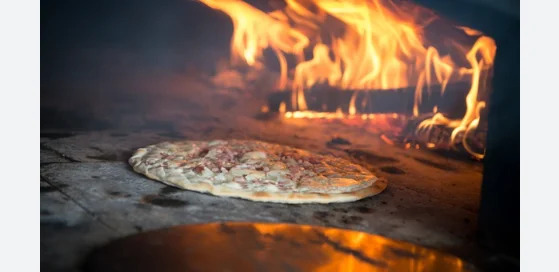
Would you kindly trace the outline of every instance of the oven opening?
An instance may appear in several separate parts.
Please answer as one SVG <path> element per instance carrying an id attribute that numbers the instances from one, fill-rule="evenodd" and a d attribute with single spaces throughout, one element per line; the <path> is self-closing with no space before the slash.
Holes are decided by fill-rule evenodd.
<path id="1" fill-rule="evenodd" d="M 41 267 L 50 270 L 74 269 L 79 266 L 88 271 L 105 271 L 110 268 L 157 270 L 160 261 L 169 261 L 169 270 L 260 270 L 267 265 L 277 270 L 341 270 L 492 271 L 518 267 L 515 182 L 518 178 L 516 145 L 518 69 L 518 7 L 464 0 L 454 2 L 382 0 L 290 0 L 102 1 L 91 3 L 48 2 L 41 6 Z M 243 251 L 251 257 L 238 259 Z"/>

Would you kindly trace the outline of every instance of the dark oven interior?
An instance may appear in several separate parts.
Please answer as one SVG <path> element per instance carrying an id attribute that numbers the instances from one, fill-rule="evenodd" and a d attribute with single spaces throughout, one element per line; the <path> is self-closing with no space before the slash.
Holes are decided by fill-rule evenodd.
<path id="1" fill-rule="evenodd" d="M 261 56 L 262 67 L 235 65 L 231 44 L 234 28 L 231 18 L 249 16 L 248 11 L 223 11 L 212 1 L 165 1 L 42 1 L 41 7 L 41 267 L 63 269 L 78 267 L 90 250 L 120 237 L 176 225 L 223 221 L 278 222 L 334 227 L 363 231 L 451 253 L 485 270 L 517 267 L 519 252 L 519 1 L 394 1 L 395 6 L 403 7 L 401 17 L 431 23 L 421 26 L 437 50 L 418 50 L 422 64 L 402 74 L 407 76 L 404 83 L 391 80 L 402 76 L 389 70 L 391 63 L 381 66 L 384 79 L 373 80 L 371 84 L 342 84 L 344 75 L 349 74 L 351 62 L 344 59 L 365 49 L 357 46 L 347 53 L 333 49 L 337 37 L 341 42 L 352 20 L 335 15 L 335 9 L 317 24 L 331 32 L 308 35 L 310 43 L 330 46 L 325 56 L 330 62 L 341 61 L 343 70 L 338 79 L 331 79 L 339 70 L 328 70 L 318 77 L 312 62 L 295 69 L 302 61 L 291 53 L 293 38 L 271 27 L 257 34 L 273 33 L 269 43 Z M 223 138 L 253 139 L 288 145 L 348 159 L 387 179 L 389 185 L 382 194 L 352 203 L 295 205 L 260 203 L 183 191 L 149 180 L 133 172 L 126 161 L 136 149 L 157 142 L 190 139 L 206 140 Z M 244 1 L 265 13 L 285 6 L 284 1 Z M 320 54 L 321 47 L 308 46 L 300 52 L 306 61 Z M 472 49 L 482 35 L 492 41 L 480 43 L 478 52 Z M 472 103 L 467 98 L 474 85 L 478 86 Z M 250 49 L 250 38 L 244 35 L 245 50 Z M 426 13 L 414 10 L 415 4 L 425 7 Z M 481 68 L 475 72 L 469 54 Z M 286 81 L 279 84 L 285 67 Z M 415 49 L 417 45 L 408 41 L 405 45 Z M 374 68 L 364 67 L 367 74 Z M 445 55 L 455 58 L 450 63 Z"/>

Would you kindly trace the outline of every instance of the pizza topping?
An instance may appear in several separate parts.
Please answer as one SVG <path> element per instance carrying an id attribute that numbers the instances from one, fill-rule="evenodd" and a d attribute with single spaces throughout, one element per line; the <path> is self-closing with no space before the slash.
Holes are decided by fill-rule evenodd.
<path id="1" fill-rule="evenodd" d="M 261 151 L 254 151 L 252 152 L 248 152 L 243 155 L 241 159 L 241 162 L 245 162 L 251 160 L 262 160 L 267 158 L 265 157 L 267 157 L 265 153 Z"/>
<path id="2" fill-rule="evenodd" d="M 198 154 L 199 157 L 203 157 L 207 155 L 209 153 L 209 149 L 205 148 L 201 150 Z"/>
<path id="3" fill-rule="evenodd" d="M 220 174 L 215 175 L 215 183 L 217 184 L 221 184 L 227 182 L 227 177 L 222 173 L 218 173 Z"/>
<path id="4" fill-rule="evenodd" d="M 247 181 L 248 181 L 260 180 L 266 177 L 265 173 L 258 171 L 257 171 L 249 174 L 245 177 Z"/>
<path id="5" fill-rule="evenodd" d="M 308 152 L 290 147 L 255 141 L 229 140 L 228 141 L 217 140 L 209 142 L 190 141 L 174 143 L 164 143 L 146 148 L 141 155 L 141 163 L 154 169 L 163 166 L 160 170 L 155 170 L 157 176 L 178 175 L 178 180 L 182 176 L 188 183 L 200 183 L 219 184 L 223 186 L 257 192 L 267 191 L 280 192 L 324 192 L 328 193 L 347 192 L 370 186 L 375 178 L 368 170 L 342 159 Z"/>
<path id="6" fill-rule="evenodd" d="M 267 172 L 270 171 L 269 167 L 263 166 L 257 166 L 255 169 L 255 170 Z"/>
<path id="7" fill-rule="evenodd" d="M 286 169 L 287 167 L 284 163 L 280 162 L 274 162 L 269 164 L 269 168 L 275 170 L 279 170 Z"/>
<path id="8" fill-rule="evenodd" d="M 201 174 L 205 168 L 203 167 L 205 166 L 199 165 L 195 167 L 192 170 L 198 174 Z"/>
<path id="9" fill-rule="evenodd" d="M 210 141 L 208 144 L 208 146 L 212 147 L 210 146 L 222 145 L 226 143 L 225 141 L 221 140 L 213 140 L 215 141 Z"/>
<path id="10" fill-rule="evenodd" d="M 322 163 L 316 158 L 314 157 L 310 157 L 307 159 L 309 163 L 314 164 L 318 164 Z"/>

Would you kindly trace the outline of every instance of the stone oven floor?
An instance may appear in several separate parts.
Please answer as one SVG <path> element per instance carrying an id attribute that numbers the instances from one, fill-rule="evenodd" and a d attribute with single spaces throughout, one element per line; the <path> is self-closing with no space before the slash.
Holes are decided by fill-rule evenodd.
<path id="1" fill-rule="evenodd" d="M 47 270 L 78 270 L 85 257 L 92 249 L 120 237 L 176 225 L 224 221 L 282 222 L 353 229 L 413 243 L 451 253 L 475 263 L 481 253 L 475 239 L 482 170 L 482 163 L 471 160 L 442 155 L 428 150 L 405 149 L 386 144 L 379 137 L 356 126 L 348 126 L 335 122 L 324 123 L 301 120 L 285 121 L 238 117 L 233 124 L 219 119 L 203 120 L 198 124 L 168 128 L 145 130 L 106 130 L 82 132 L 43 129 L 41 133 L 40 168 L 41 267 Z M 321 205 L 293 205 L 251 202 L 246 200 L 219 197 L 177 189 L 149 179 L 134 172 L 126 161 L 135 149 L 161 141 L 185 139 L 212 139 L 229 138 L 257 139 L 286 144 L 318 152 L 347 158 L 363 165 L 389 181 L 387 189 L 379 195 L 353 203 Z M 348 140 L 349 144 L 328 144 L 335 136 Z"/>

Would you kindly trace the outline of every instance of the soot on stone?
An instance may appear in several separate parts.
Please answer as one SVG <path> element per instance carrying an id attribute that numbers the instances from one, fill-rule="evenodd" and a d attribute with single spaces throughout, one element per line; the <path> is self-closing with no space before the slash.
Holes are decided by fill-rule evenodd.
<path id="1" fill-rule="evenodd" d="M 341 223 L 351 225 L 358 224 L 362 222 L 363 220 L 363 218 L 358 216 L 349 216 L 343 215 L 340 220 Z"/>
<path id="2" fill-rule="evenodd" d="M 149 196 L 144 196 L 142 200 L 146 203 L 162 207 L 169 207 L 174 208 L 186 206 L 188 202 L 181 200 L 171 198 L 156 196 L 158 195 L 147 195 Z"/>
<path id="3" fill-rule="evenodd" d="M 438 163 L 427 159 L 417 157 L 413 157 L 414 160 L 423 164 L 443 170 L 450 171 L 456 171 L 457 169 L 447 164 Z"/>
<path id="4" fill-rule="evenodd" d="M 328 222 L 328 220 L 327 218 L 331 216 L 328 212 L 320 211 L 315 211 L 313 214 L 313 216 L 314 218 L 319 220 L 323 222 Z"/>
<path id="5" fill-rule="evenodd" d="M 132 150 L 127 150 L 129 151 L 124 151 L 108 153 L 104 153 L 100 155 L 88 155 L 87 158 L 99 160 L 104 161 L 126 161 L 132 156 L 133 152 Z"/>
<path id="6" fill-rule="evenodd" d="M 391 166 L 384 166 L 386 167 L 381 167 L 380 170 L 386 173 L 393 174 L 398 174 L 396 175 L 405 174 L 405 171 L 397 167 Z"/>
<path id="7" fill-rule="evenodd" d="M 362 206 L 357 206 L 359 207 L 355 207 L 354 210 L 358 211 L 357 212 L 366 214 L 369 213 L 373 213 L 374 211 L 374 209 L 368 207 Z"/>
<path id="8" fill-rule="evenodd" d="M 162 195 L 166 195 L 182 191 L 181 189 L 175 187 L 169 186 L 165 186 L 167 187 L 164 187 L 158 192 Z"/>
<path id="9" fill-rule="evenodd" d="M 383 156 L 375 154 L 369 151 L 358 149 L 349 149 L 345 150 L 352 158 L 356 159 L 373 164 L 384 163 L 392 163 L 397 162 L 399 161 L 395 159 L 390 157 Z"/>

